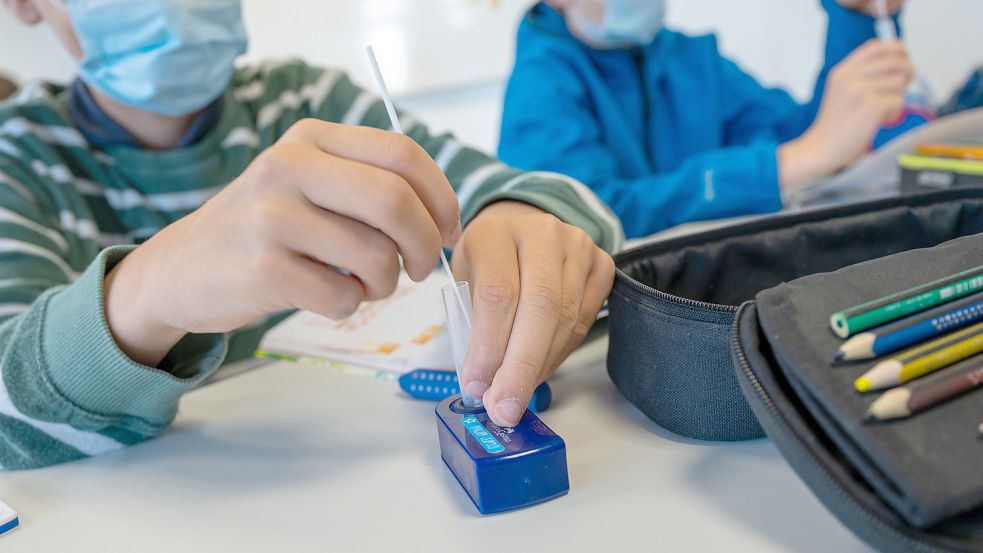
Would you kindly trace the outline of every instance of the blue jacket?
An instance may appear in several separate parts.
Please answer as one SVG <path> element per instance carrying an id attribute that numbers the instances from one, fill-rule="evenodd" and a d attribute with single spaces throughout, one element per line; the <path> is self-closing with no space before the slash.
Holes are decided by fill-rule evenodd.
<path id="1" fill-rule="evenodd" d="M 842 8 L 833 0 L 822 0 L 829 17 L 824 67 L 818 78 L 813 100 L 802 106 L 783 90 L 764 87 L 719 52 L 715 36 L 689 36 L 666 29 L 644 47 L 609 50 L 594 50 L 571 35 L 561 14 L 542 3 L 531 8 L 519 27 L 515 66 L 506 91 L 499 155 L 503 161 L 520 169 L 550 171 L 571 175 L 591 187 L 620 216 L 628 237 L 643 236 L 684 222 L 774 211 L 782 208 L 776 154 L 777 146 L 804 133 L 816 116 L 828 71 L 859 45 L 874 36 L 873 18 Z"/>

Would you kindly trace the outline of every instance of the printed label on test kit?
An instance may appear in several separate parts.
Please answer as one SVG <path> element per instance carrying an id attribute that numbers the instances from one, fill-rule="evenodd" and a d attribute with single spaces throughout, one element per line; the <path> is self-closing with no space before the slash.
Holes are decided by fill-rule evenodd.
<path id="1" fill-rule="evenodd" d="M 470 433 L 486 452 L 493 454 L 503 452 L 505 448 L 481 423 L 475 416 L 466 416 L 461 418 L 461 422 Z"/>

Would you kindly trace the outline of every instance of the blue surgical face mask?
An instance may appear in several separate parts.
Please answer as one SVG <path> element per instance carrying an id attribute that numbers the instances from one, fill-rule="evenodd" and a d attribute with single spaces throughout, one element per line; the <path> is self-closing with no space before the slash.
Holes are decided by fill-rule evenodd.
<path id="1" fill-rule="evenodd" d="M 606 0 L 604 13 L 601 23 L 591 21 L 578 9 L 574 8 L 569 11 L 569 15 L 582 33 L 593 42 L 603 46 L 643 45 L 652 41 L 664 25 L 666 0 Z"/>
<path id="2" fill-rule="evenodd" d="M 203 108 L 222 93 L 234 72 L 234 60 L 247 49 L 247 37 L 242 21 L 240 0 L 67 0 L 67 5 L 74 29 L 83 52 L 83 59 L 78 65 L 79 76 L 83 81 L 117 101 L 153 112 L 171 116 L 185 115 Z"/>

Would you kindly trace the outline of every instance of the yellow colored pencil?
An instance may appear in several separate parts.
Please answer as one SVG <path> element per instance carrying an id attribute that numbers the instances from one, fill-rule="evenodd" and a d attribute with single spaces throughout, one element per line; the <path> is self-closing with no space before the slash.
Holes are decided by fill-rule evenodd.
<path id="1" fill-rule="evenodd" d="M 864 392 L 889 388 L 911 381 L 979 353 L 983 352 L 983 323 L 979 323 L 961 331 L 953 333 L 939 339 L 906 351 L 899 355 L 879 363 L 855 381 L 855 388 L 860 392 Z"/>

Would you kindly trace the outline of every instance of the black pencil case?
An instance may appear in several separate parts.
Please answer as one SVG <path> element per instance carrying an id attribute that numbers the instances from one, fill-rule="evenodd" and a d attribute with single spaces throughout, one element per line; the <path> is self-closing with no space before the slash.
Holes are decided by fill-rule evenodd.
<path id="1" fill-rule="evenodd" d="M 983 420 L 983 396 L 973 393 L 897 424 L 862 425 L 862 414 L 871 398 L 854 393 L 848 385 L 865 366 L 829 368 L 837 341 L 827 326 L 829 314 L 854 303 L 983 263 L 983 223 L 983 189 L 969 188 L 789 214 L 639 247 L 617 256 L 618 273 L 610 301 L 609 375 L 624 395 L 658 424 L 687 437 L 716 440 L 740 440 L 768 435 L 802 478 L 835 515 L 866 541 L 884 551 L 983 551 L 983 443 L 975 440 L 975 426 Z M 961 426 L 960 437 L 946 430 Z"/>

